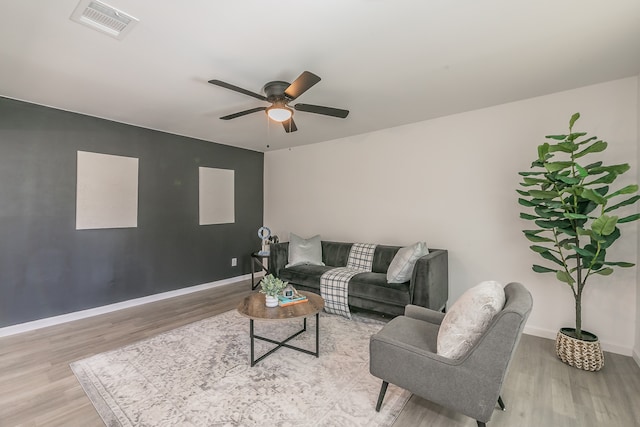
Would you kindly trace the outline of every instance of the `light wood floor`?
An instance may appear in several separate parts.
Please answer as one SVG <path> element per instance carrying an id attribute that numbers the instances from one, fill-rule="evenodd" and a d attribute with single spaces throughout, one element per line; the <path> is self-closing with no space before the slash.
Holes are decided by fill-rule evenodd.
<path id="1" fill-rule="evenodd" d="M 70 362 L 119 347 L 234 308 L 242 298 L 250 293 L 250 283 L 242 282 L 188 295 L 0 339 L 0 426 L 99 426 L 104 425 L 69 368 Z M 505 383 L 502 395 L 507 406 L 507 412 L 496 410 L 490 423 L 490 427 L 553 426 L 613 426 L 628 427 L 640 425 L 640 369 L 630 357 L 606 353 L 604 370 L 596 373 L 584 372 L 563 364 L 554 355 L 553 341 L 524 335 Z M 476 426 L 475 421 L 413 396 L 394 425 L 400 427 Z"/>

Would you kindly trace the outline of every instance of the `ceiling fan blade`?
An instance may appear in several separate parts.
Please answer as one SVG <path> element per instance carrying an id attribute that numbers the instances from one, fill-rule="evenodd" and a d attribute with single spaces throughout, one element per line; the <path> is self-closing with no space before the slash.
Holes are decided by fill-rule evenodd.
<path id="1" fill-rule="evenodd" d="M 223 120 L 228 120 L 243 116 L 249 114 L 260 111 L 264 111 L 268 107 L 257 107 L 252 109 L 251 109 L 232 114 L 225 116 L 219 118 Z"/>
<path id="2" fill-rule="evenodd" d="M 292 100 L 295 99 L 301 95 L 314 85 L 322 79 L 320 77 L 308 71 L 304 71 L 293 83 L 291 83 L 285 91 L 285 95 Z"/>
<path id="3" fill-rule="evenodd" d="M 222 87 L 231 90 L 253 97 L 264 101 L 268 99 L 262 95 L 258 94 L 231 84 L 218 80 L 209 80 L 208 83 Z"/>
<path id="4" fill-rule="evenodd" d="M 287 133 L 293 132 L 297 131 L 297 127 L 293 119 L 293 117 L 291 117 L 291 118 L 287 120 L 282 122 L 284 128 Z"/>
<path id="5" fill-rule="evenodd" d="M 349 110 L 334 108 L 330 107 L 313 105 L 309 104 L 297 104 L 293 107 L 298 111 L 308 112 L 341 118 L 345 118 L 349 115 Z"/>

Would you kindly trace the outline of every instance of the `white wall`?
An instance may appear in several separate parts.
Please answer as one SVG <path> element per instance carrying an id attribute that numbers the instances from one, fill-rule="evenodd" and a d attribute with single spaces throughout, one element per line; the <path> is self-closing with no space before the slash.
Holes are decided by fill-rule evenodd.
<path id="1" fill-rule="evenodd" d="M 517 202 L 518 171 L 527 169 L 537 155 L 536 146 L 544 141 L 544 135 L 565 132 L 572 112 L 580 111 L 582 116 L 577 129 L 597 134 L 611 143 L 605 155 L 605 162 L 631 162 L 633 167 L 624 184 L 637 180 L 638 78 L 634 77 L 579 89 L 318 144 L 265 153 L 265 224 L 285 242 L 289 232 L 310 236 L 317 233 L 327 240 L 370 242 L 402 245 L 425 239 L 429 246 L 449 249 L 450 303 L 456 300 L 464 290 L 483 280 L 520 281 L 528 287 L 534 296 L 534 309 L 529 320 L 527 332 L 553 338 L 559 327 L 574 325 L 573 296 L 553 276 L 532 273 L 531 263 L 543 261 L 527 248 L 529 244 L 520 231 L 530 223 L 519 218 L 520 207 Z M 636 268 L 619 271 L 607 278 L 594 278 L 585 291 L 583 306 L 583 327 L 599 335 L 605 349 L 629 355 L 634 347 L 636 312 L 636 272 Z M 624 226 L 618 246 L 610 251 L 612 259 L 634 261 L 638 258 L 637 225 L 632 223 Z"/>
<path id="2" fill-rule="evenodd" d="M 640 275 L 637 276 L 636 301 L 636 317 L 635 328 L 636 326 L 635 341 L 634 352 L 633 356 L 637 364 L 640 366 Z M 637 133 L 638 155 L 638 164 L 640 164 L 640 74 L 638 77 L 639 84 L 638 82 L 637 102 L 636 106 L 637 112 Z M 637 265 L 640 265 L 640 235 L 637 240 L 638 244 L 638 256 Z"/>

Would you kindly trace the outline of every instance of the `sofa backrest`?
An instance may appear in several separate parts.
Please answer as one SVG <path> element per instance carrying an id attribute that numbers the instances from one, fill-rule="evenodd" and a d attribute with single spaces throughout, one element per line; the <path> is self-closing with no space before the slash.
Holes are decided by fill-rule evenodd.
<path id="1" fill-rule="evenodd" d="M 322 260 L 327 266 L 340 267 L 346 266 L 350 250 L 353 243 L 322 241 Z M 372 271 L 376 273 L 386 273 L 391 262 L 398 251 L 402 247 L 398 246 L 377 245 L 374 253 L 374 257 Z"/>

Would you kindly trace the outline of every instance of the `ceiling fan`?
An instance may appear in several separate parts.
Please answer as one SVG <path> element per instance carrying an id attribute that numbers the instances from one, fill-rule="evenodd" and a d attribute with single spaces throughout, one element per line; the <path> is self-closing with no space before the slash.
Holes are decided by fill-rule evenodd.
<path id="1" fill-rule="evenodd" d="M 350 112 L 347 110 L 330 107 L 299 103 L 293 105 L 293 109 L 287 104 L 297 98 L 321 80 L 320 77 L 308 71 L 304 71 L 292 84 L 282 81 L 271 81 L 264 85 L 263 90 L 266 96 L 261 95 L 228 83 L 218 80 L 208 80 L 209 83 L 253 97 L 263 101 L 271 102 L 271 106 L 265 107 L 257 107 L 221 117 L 222 120 L 229 120 L 259 111 L 265 111 L 269 118 L 277 122 L 281 122 L 284 128 L 287 133 L 297 131 L 297 127 L 293 119 L 293 110 L 318 114 L 341 118 L 346 118 Z"/>

